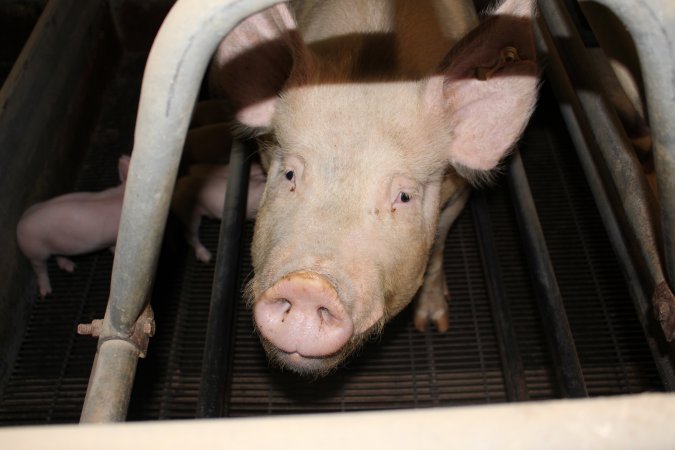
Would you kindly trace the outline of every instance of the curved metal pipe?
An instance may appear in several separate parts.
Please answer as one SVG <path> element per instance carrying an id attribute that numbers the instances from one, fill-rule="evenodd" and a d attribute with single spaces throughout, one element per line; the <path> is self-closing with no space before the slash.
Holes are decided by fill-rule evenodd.
<path id="1" fill-rule="evenodd" d="M 589 119 L 583 112 L 579 103 L 577 93 L 572 84 L 546 24 L 540 19 L 534 29 L 538 48 L 542 54 L 546 54 L 546 75 L 559 101 L 560 111 L 575 149 L 609 238 L 622 268 L 625 272 L 625 278 L 634 301 L 638 316 L 654 360 L 667 390 L 671 391 L 675 389 L 675 371 L 667 354 L 664 355 L 651 331 L 651 316 L 652 309 L 649 297 L 649 286 L 653 287 L 653 282 L 644 281 L 650 274 L 640 267 L 642 258 L 638 246 L 627 243 L 622 232 L 622 220 L 618 215 L 619 211 L 614 210 L 611 198 L 604 183 L 603 178 L 593 158 L 591 148 L 597 145 L 589 128 Z"/>
<path id="2" fill-rule="evenodd" d="M 645 89 L 649 120 L 653 135 L 654 160 L 660 205 L 661 226 L 667 275 L 671 286 L 675 283 L 675 176 L 675 127 L 672 123 L 675 119 L 675 6 L 671 0 L 593 0 L 593 2 L 601 4 L 610 9 L 625 25 L 633 38 L 638 52 Z M 670 304 L 670 335 L 665 335 L 670 341 L 675 324 L 675 304 Z M 589 0 L 580 0 L 589 3 Z"/>
<path id="3" fill-rule="evenodd" d="M 654 288 L 665 278 L 663 273 L 657 251 L 657 236 L 650 221 L 651 211 L 654 200 L 643 176 L 641 167 L 614 110 L 602 93 L 602 88 L 591 70 L 590 58 L 581 39 L 574 29 L 572 20 L 562 0 L 540 1 L 540 12 L 546 22 L 563 61 L 571 74 L 575 77 L 572 81 L 575 85 L 580 107 L 597 124 L 592 129 L 598 145 L 599 154 L 607 167 L 610 179 L 616 187 L 620 203 L 627 212 L 627 221 L 631 234 L 637 238 L 642 246 L 642 256 L 644 264 Z"/>
<path id="4" fill-rule="evenodd" d="M 126 408 L 112 410 L 104 403 L 105 399 L 94 393 L 106 390 L 99 384 L 103 378 L 95 376 L 102 360 L 106 360 L 111 339 L 127 341 L 134 329 L 136 321 L 147 302 L 153 281 L 171 198 L 191 113 L 204 73 L 217 46 L 227 33 L 246 17 L 279 2 L 279 0 L 179 0 L 172 8 L 161 27 L 150 52 L 144 74 L 135 132 L 134 145 L 113 266 L 110 295 L 81 421 L 122 421 L 126 416 Z M 126 352 L 125 358 L 135 358 L 134 352 Z"/>

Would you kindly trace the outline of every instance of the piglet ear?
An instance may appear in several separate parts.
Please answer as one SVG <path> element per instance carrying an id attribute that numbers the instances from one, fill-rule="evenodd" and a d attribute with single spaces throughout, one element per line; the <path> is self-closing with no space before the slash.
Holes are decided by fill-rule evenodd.
<path id="1" fill-rule="evenodd" d="M 220 44 L 214 56 L 209 75 L 209 86 L 215 94 L 224 96 L 229 99 L 234 110 L 235 118 L 246 127 L 255 128 L 264 128 L 269 127 L 274 110 L 278 93 L 286 81 L 293 66 L 294 54 L 303 45 L 298 33 L 296 22 L 286 3 L 276 5 L 249 17 L 237 26 Z"/>
<path id="2" fill-rule="evenodd" d="M 130 156 L 126 155 L 123 155 L 119 158 L 118 163 L 118 171 L 120 180 L 122 183 L 126 182 L 127 177 L 130 163 Z"/>
<path id="3" fill-rule="evenodd" d="M 534 108 L 538 85 L 538 71 L 531 26 L 534 7 L 532 0 L 507 0 L 452 49 L 441 65 L 440 73 L 429 80 L 424 90 L 425 102 L 440 119 L 448 135 L 444 140 L 449 143 L 444 156 L 465 176 L 492 169 L 513 146 L 524 129 Z"/>

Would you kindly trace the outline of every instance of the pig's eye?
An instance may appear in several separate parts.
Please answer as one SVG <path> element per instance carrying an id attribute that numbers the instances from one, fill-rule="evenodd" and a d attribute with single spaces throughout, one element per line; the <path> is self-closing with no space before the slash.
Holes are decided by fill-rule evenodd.
<path id="1" fill-rule="evenodd" d="M 404 192 L 400 192 L 397 199 L 397 202 L 403 203 L 407 203 L 411 201 L 412 199 L 412 195 L 408 193 Z"/>
<path id="2" fill-rule="evenodd" d="M 291 184 L 290 192 L 294 192 L 296 188 L 295 171 L 293 170 L 288 170 L 284 173 L 284 176 Z"/>

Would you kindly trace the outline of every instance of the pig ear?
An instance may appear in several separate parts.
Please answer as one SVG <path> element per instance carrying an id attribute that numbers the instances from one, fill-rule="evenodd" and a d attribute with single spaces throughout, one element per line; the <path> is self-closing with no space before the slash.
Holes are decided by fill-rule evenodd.
<path id="1" fill-rule="evenodd" d="M 297 30 L 297 25 L 287 4 L 283 3 L 274 6 L 247 18 L 234 29 L 220 44 L 214 56 L 209 76 L 210 87 L 215 94 L 222 95 L 229 99 L 234 110 L 235 118 L 245 126 L 252 128 L 269 128 L 276 103 L 277 95 L 286 81 L 293 66 L 294 52 L 303 46 Z"/>
<path id="2" fill-rule="evenodd" d="M 126 155 L 123 155 L 119 158 L 118 163 L 118 171 L 121 183 L 122 182 L 123 183 L 126 181 L 128 173 L 130 162 L 130 156 Z"/>
<path id="3" fill-rule="evenodd" d="M 424 88 L 425 102 L 440 118 L 449 135 L 443 140 L 450 143 L 444 156 L 466 177 L 495 168 L 503 156 L 513 147 L 525 127 L 535 105 L 538 85 L 538 71 L 531 27 L 534 6 L 530 0 L 506 0 L 494 13 L 458 43 L 447 56 L 441 66 L 440 74 L 432 77 Z"/>

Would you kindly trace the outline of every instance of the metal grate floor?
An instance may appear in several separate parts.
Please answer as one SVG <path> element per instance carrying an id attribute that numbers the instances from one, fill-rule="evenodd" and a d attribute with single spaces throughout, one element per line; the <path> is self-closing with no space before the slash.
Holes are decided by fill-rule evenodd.
<path id="1" fill-rule="evenodd" d="M 370 343 L 342 369 L 321 380 L 309 381 L 269 368 L 252 328 L 250 313 L 240 306 L 237 311 L 232 368 L 229 376 L 226 415 L 234 416 L 464 405 L 507 401 L 499 350 L 470 206 L 463 212 L 448 238 L 445 269 L 451 294 L 451 328 L 447 334 L 414 331 L 410 307 L 394 320 L 378 340 Z M 546 94 L 520 147 L 560 285 L 590 395 L 610 395 L 663 389 L 623 280 L 565 130 L 561 129 L 555 101 Z M 36 302 L 12 376 L 0 394 L 0 425 L 78 422 L 97 341 L 75 334 L 76 325 L 104 315 L 113 255 L 104 251 L 76 258 L 77 271 L 71 275 L 50 267 L 55 296 Z M 158 331 L 150 345 L 148 358 L 140 361 L 129 413 L 129 420 L 151 420 L 195 417 L 213 267 L 196 262 L 172 219 L 168 226 L 153 296 Z M 486 196 L 515 333 L 523 362 L 525 383 L 531 400 L 558 398 L 560 394 L 538 312 L 507 188 L 501 180 Z M 116 184 L 115 162 L 120 153 L 130 150 L 143 57 L 126 55 L 106 98 L 103 112 L 77 186 L 81 190 L 101 189 Z M 215 252 L 219 222 L 205 219 L 201 238 Z M 244 279 L 251 271 L 247 247 L 241 270 Z M 252 228 L 249 223 L 246 236 L 249 242 Z"/>

